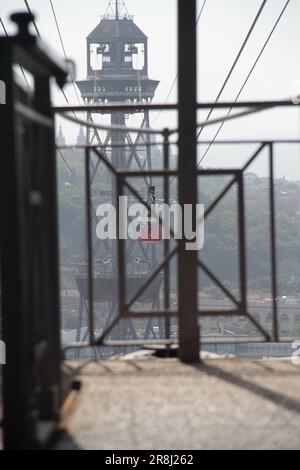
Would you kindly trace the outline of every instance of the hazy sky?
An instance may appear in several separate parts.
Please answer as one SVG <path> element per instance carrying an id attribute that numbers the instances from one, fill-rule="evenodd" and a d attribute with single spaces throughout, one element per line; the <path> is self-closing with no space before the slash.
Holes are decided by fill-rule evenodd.
<path id="1" fill-rule="evenodd" d="M 254 18 L 262 0 L 207 0 L 198 27 L 198 100 L 214 100 Z M 300 55 L 299 51 L 300 37 L 299 21 L 300 17 L 300 0 L 291 0 L 285 13 L 261 58 L 240 99 L 279 99 L 289 97 L 292 93 L 294 82 L 300 81 Z M 134 20 L 149 38 L 149 77 L 160 81 L 155 98 L 155 102 L 164 102 L 176 74 L 177 64 L 177 15 L 176 0 L 129 0 L 125 2 L 130 14 L 134 15 Z M 69 57 L 75 60 L 77 67 L 77 78 L 86 78 L 85 38 L 98 23 L 108 4 L 108 0 L 53 0 L 67 53 Z M 298 109 L 288 110 L 281 109 L 229 123 L 224 126 L 219 138 L 289 137 L 298 138 L 300 129 Z M 235 71 L 222 96 L 222 100 L 230 100 L 234 98 L 270 31 L 286 0 L 269 0 Z M 62 51 L 48 0 L 29 0 L 29 4 L 37 16 L 37 23 L 43 38 L 61 56 Z M 24 9 L 24 0 L 0 0 L 0 14 L 9 32 L 14 32 L 14 27 L 10 24 L 9 17 L 10 12 Z M 297 162 L 300 150 L 296 148 L 280 167 L 279 173 L 294 178 L 296 170 L 300 180 L 300 166 Z M 224 164 L 221 153 L 213 150 L 208 155 L 206 163 L 209 166 Z M 163 112 L 155 122 L 155 127 L 163 127 L 171 122 Z M 75 94 L 71 86 L 67 86 L 66 91 L 71 103 L 77 103 Z M 53 98 L 55 103 L 64 104 L 61 94 L 55 92 Z M 237 158 L 226 153 L 226 165 L 232 165 Z M 66 125 L 66 133 L 72 141 L 76 132 Z M 215 127 L 202 134 L 202 138 L 209 138 L 214 133 Z M 175 87 L 168 102 L 176 101 L 177 88 Z M 198 0 L 199 10 L 204 0 Z M 212 117 L 218 116 L 216 111 Z"/>

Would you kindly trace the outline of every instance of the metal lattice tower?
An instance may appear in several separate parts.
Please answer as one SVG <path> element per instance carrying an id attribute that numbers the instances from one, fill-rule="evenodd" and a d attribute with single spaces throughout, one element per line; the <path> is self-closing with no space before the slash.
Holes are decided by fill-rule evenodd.
<path id="1" fill-rule="evenodd" d="M 123 2 L 114 1 L 109 3 L 106 13 L 95 28 L 87 37 L 87 78 L 76 82 L 86 104 L 113 103 L 150 103 L 153 98 L 159 82 L 148 78 L 148 38 L 134 22 Z M 140 132 L 134 135 L 126 131 L 109 131 L 100 133 L 93 127 L 87 128 L 86 145 L 98 145 L 116 169 L 129 169 L 134 166 L 141 169 L 152 170 L 150 135 L 143 133 L 143 129 L 149 127 L 149 110 L 139 110 L 127 112 L 113 111 L 88 111 L 87 120 L 91 123 L 100 118 L 112 125 L 125 126 L 127 119 L 134 117 L 139 120 Z M 112 317 L 118 307 L 113 297 L 116 287 L 116 242 L 107 240 L 103 241 L 96 240 L 94 246 L 94 259 L 98 274 L 94 280 L 95 288 L 95 301 L 107 303 L 108 318 Z M 129 244 L 127 252 L 127 270 L 129 290 L 135 291 L 145 275 L 149 275 L 156 262 L 156 246 L 148 246 L 139 241 Z M 77 340 L 79 340 L 84 308 L 88 309 L 85 291 L 85 278 L 84 274 L 76 279 L 80 292 L 79 321 Z M 114 331 L 115 337 L 125 339 L 129 337 L 137 338 L 133 322 L 123 320 L 118 332 Z M 151 178 L 144 178 L 144 200 L 149 202 L 153 196 L 153 187 Z M 159 304 L 159 290 L 162 280 L 158 278 L 158 283 L 153 287 L 151 295 L 153 308 Z M 92 164 L 91 175 L 94 182 L 101 166 L 99 162 Z M 112 176 L 110 196 L 112 201 L 116 201 L 116 186 Z M 151 319 L 146 326 L 145 337 L 149 337 L 153 332 Z M 159 331 L 162 335 L 162 325 Z M 92 207 L 95 215 L 96 208 Z"/>

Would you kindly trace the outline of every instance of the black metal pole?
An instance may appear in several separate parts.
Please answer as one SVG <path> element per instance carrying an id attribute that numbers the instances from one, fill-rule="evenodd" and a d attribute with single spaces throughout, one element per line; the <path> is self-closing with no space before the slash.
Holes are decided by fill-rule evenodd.
<path id="1" fill-rule="evenodd" d="M 277 270 L 276 247 L 276 232 L 275 209 L 275 202 L 274 179 L 274 165 L 273 146 L 271 143 L 269 146 L 269 155 L 270 187 L 269 191 L 270 207 L 270 236 L 271 258 L 271 283 L 272 289 L 273 323 L 273 337 L 274 341 L 279 342 L 278 321 L 277 290 Z"/>
<path id="2" fill-rule="evenodd" d="M 90 169 L 90 153 L 89 149 L 86 149 L 85 154 L 85 192 L 86 226 L 87 254 L 88 270 L 87 288 L 88 300 L 88 312 L 89 328 L 90 344 L 92 345 L 94 342 L 94 291 L 93 268 L 93 258 L 92 235 L 92 226 L 91 203 L 91 192 Z"/>
<path id="3" fill-rule="evenodd" d="M 246 255 L 245 222 L 245 201 L 243 176 L 243 172 L 240 172 L 237 179 L 238 183 L 237 201 L 238 207 L 238 221 L 239 251 L 239 257 L 240 295 L 241 300 L 240 304 L 242 313 L 242 315 L 245 315 L 247 311 L 247 278 Z"/>
<path id="4" fill-rule="evenodd" d="M 164 310 L 170 310 L 170 266 L 168 262 L 164 269 Z M 163 154 L 164 158 L 163 162 L 164 166 L 164 170 L 169 170 L 169 134 L 168 129 L 164 129 L 164 137 Z M 169 179 L 168 175 L 164 175 L 164 204 L 169 204 L 170 195 L 169 186 Z M 170 329 L 170 317 L 166 316 L 165 321 L 165 335 L 166 339 L 170 339 L 171 332 Z M 164 241 L 164 259 L 168 256 L 170 244 L 170 241 L 167 237 Z"/>
<path id="5" fill-rule="evenodd" d="M 179 201 L 183 210 L 185 204 L 190 204 L 196 210 L 197 196 L 197 172 L 196 168 L 197 162 L 196 155 L 197 151 L 196 136 L 196 90 L 197 86 L 196 53 L 196 0 L 178 0 L 178 72 L 179 76 L 178 87 L 179 127 Z M 179 358 L 185 362 L 199 362 L 199 330 L 197 318 L 197 251 L 186 249 L 186 241 L 184 235 L 179 242 L 178 277 L 179 289 Z"/>

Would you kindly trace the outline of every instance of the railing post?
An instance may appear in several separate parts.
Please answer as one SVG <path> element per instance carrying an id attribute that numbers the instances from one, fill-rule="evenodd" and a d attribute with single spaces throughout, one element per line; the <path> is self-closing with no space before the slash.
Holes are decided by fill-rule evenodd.
<path id="1" fill-rule="evenodd" d="M 247 301 L 247 276 L 246 253 L 246 238 L 245 215 L 245 203 L 244 180 L 244 174 L 241 170 L 237 178 L 238 186 L 237 198 L 238 208 L 238 226 L 239 248 L 239 260 L 240 282 L 240 308 L 242 315 L 245 315 L 248 310 Z"/>
<path id="2" fill-rule="evenodd" d="M 185 204 L 191 204 L 194 210 L 194 220 L 196 216 L 197 192 L 197 169 L 196 118 L 197 114 L 196 103 L 197 96 L 196 61 L 196 0 L 178 0 L 178 47 L 179 53 L 178 62 L 179 66 L 178 71 L 179 78 L 178 93 L 179 115 L 179 162 L 178 166 L 179 174 L 179 201 L 183 210 Z M 178 276 L 179 296 L 179 358 L 185 362 L 194 362 L 199 361 L 199 331 L 197 313 L 197 251 L 186 250 L 186 242 L 184 234 L 179 242 Z"/>
<path id="3" fill-rule="evenodd" d="M 93 266 L 93 259 L 92 236 L 92 226 L 91 203 L 91 189 L 90 166 L 90 149 L 86 147 L 85 154 L 85 195 L 86 217 L 86 228 L 87 250 L 88 274 L 88 279 L 87 290 L 89 302 L 88 303 L 89 334 L 90 338 L 90 344 L 92 345 L 94 342 L 94 291 Z"/>
<path id="4" fill-rule="evenodd" d="M 126 262 L 125 245 L 125 240 L 119 236 L 120 232 L 123 231 L 125 221 L 123 218 L 123 214 L 120 210 L 119 202 L 117 202 L 117 209 L 116 213 L 117 217 L 117 250 L 118 256 L 117 260 L 118 266 L 118 286 L 119 308 L 119 315 L 125 317 L 126 309 Z M 119 201 L 119 197 L 122 197 L 124 192 L 124 184 L 122 175 L 117 175 L 117 187 L 116 189 L 117 201 Z"/>
<path id="5" fill-rule="evenodd" d="M 170 307 L 170 262 L 168 262 L 164 269 L 164 309 L 169 311 Z M 164 128 L 163 138 L 164 136 L 163 153 L 163 165 L 165 171 L 169 170 L 169 130 Z M 170 195 L 169 186 L 169 177 L 166 173 L 164 176 L 164 204 L 169 204 Z M 171 333 L 171 321 L 169 316 L 165 316 L 165 335 L 166 339 L 170 339 Z M 164 243 L 164 258 L 168 257 L 170 245 L 170 240 L 167 238 L 165 238 Z"/>
<path id="6" fill-rule="evenodd" d="M 275 202 L 274 179 L 274 164 L 273 145 L 274 144 L 270 143 L 269 148 L 269 158 L 270 186 L 269 190 L 270 210 L 270 237 L 271 259 L 271 280 L 273 315 L 273 337 L 274 341 L 279 342 L 278 321 L 277 291 L 277 269 L 276 246 L 276 237 Z"/>

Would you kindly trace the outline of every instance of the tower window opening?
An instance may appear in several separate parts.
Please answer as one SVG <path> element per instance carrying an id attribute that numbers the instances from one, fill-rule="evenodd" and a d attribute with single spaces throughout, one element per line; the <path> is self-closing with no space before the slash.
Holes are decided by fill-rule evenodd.
<path id="1" fill-rule="evenodd" d="M 144 43 L 125 43 L 124 46 L 124 62 L 127 63 L 132 63 L 132 68 L 135 70 L 143 70 L 145 65 L 145 60 L 144 53 L 145 47 Z"/>
<path id="2" fill-rule="evenodd" d="M 111 62 L 111 48 L 110 44 L 106 43 L 91 43 L 90 46 L 90 65 L 92 70 L 102 70 L 104 62 L 106 64 L 107 64 Z"/>

